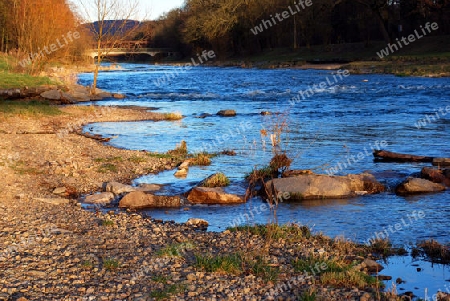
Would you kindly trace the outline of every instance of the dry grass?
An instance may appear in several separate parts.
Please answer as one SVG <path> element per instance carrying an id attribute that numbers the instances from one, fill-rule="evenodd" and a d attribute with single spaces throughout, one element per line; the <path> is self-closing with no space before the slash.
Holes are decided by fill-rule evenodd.
<path id="1" fill-rule="evenodd" d="M 196 155 L 190 160 L 191 165 L 204 166 L 209 166 L 211 163 L 211 159 L 209 159 L 213 156 L 206 153 L 200 153 Z"/>
<path id="2" fill-rule="evenodd" d="M 429 257 L 432 261 L 434 261 L 442 263 L 450 263 L 450 247 L 448 246 L 443 245 L 436 241 L 436 240 L 431 239 L 421 242 L 417 245 L 418 249 L 415 250 L 414 253 L 422 253 Z"/>
<path id="3" fill-rule="evenodd" d="M 230 183 L 230 181 L 226 175 L 222 173 L 217 173 L 213 175 L 205 180 L 202 184 L 203 187 L 225 187 L 229 185 Z"/>
<path id="4" fill-rule="evenodd" d="M 175 121 L 183 119 L 183 115 L 180 113 L 176 112 L 173 112 L 169 113 L 165 113 L 164 116 L 164 120 L 173 121 Z"/>

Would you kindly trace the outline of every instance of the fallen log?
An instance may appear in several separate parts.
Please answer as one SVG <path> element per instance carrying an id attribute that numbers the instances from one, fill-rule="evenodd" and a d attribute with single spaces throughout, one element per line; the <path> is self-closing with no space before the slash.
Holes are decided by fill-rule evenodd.
<path id="1" fill-rule="evenodd" d="M 382 150 L 375 150 L 374 149 L 373 154 L 375 158 L 374 161 L 391 162 L 432 162 L 436 158 L 432 157 L 424 156 L 420 156 L 408 154 L 395 153 L 393 152 Z"/>

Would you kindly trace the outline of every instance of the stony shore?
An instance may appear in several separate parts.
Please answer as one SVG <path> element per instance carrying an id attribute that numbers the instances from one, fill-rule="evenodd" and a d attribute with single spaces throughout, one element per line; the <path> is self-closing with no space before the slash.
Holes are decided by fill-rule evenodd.
<path id="1" fill-rule="evenodd" d="M 162 120 L 164 115 L 131 108 L 66 106 L 60 108 L 61 114 L 53 116 L 15 115 L 0 115 L 0 166 L 2 173 L 0 206 L 2 214 L 0 222 L 0 300 L 256 300 L 300 300 L 347 300 L 398 300 L 385 294 L 380 295 L 376 285 L 362 284 L 345 279 L 351 274 L 363 278 L 372 263 L 370 250 L 346 241 L 333 240 L 321 235 L 311 236 L 304 228 L 296 226 L 259 233 L 248 231 L 225 231 L 221 233 L 203 232 L 191 226 L 159 221 L 120 211 L 105 213 L 84 211 L 76 201 L 79 195 L 100 190 L 104 182 L 115 181 L 126 183 L 141 175 L 174 168 L 179 162 L 150 155 L 146 152 L 116 149 L 78 134 L 81 125 L 91 122 L 145 120 Z M 214 272 L 205 265 L 199 265 L 199 257 L 212 258 L 226 255 L 237 257 L 240 264 L 233 269 L 224 266 Z M 332 271 L 334 263 L 352 266 L 351 270 L 343 271 L 344 279 L 325 282 L 319 275 Z M 60 197 L 52 192 L 56 187 L 65 187 L 70 203 L 50 202 Z M 293 264 L 300 261 L 302 268 Z"/>

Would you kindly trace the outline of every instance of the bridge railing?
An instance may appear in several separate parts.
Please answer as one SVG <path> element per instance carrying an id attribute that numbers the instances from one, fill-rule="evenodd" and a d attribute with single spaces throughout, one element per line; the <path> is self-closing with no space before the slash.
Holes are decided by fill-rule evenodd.
<path id="1" fill-rule="evenodd" d="M 101 48 L 100 51 L 104 53 L 111 52 L 176 52 L 172 49 L 168 48 Z M 99 50 L 97 49 L 88 49 L 87 52 L 96 52 Z"/>

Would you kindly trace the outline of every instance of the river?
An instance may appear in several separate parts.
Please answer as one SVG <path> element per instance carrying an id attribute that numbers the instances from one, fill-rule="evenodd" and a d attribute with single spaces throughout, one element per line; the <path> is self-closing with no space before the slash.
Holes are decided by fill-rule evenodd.
<path id="1" fill-rule="evenodd" d="M 229 191 L 241 193 L 245 190 L 244 176 L 254 168 L 266 166 L 273 154 L 269 137 L 261 134 L 263 130 L 270 134 L 281 128 L 281 147 L 293 160 L 292 169 L 311 169 L 317 173 L 328 173 L 332 167 L 339 174 L 370 172 L 391 189 L 409 175 L 419 172 L 425 164 L 386 163 L 374 162 L 371 151 L 382 147 L 387 150 L 429 156 L 450 157 L 450 82 L 448 78 L 397 77 L 389 75 L 354 75 L 343 72 L 316 70 L 274 69 L 269 70 L 232 68 L 200 67 L 185 70 L 172 66 L 137 64 L 121 64 L 122 70 L 100 73 L 98 86 L 103 89 L 126 94 L 126 99 L 95 102 L 99 105 L 135 105 L 157 108 L 159 112 L 179 112 L 185 117 L 179 121 L 111 123 L 100 123 L 88 125 L 93 133 L 114 137 L 108 144 L 123 148 L 163 152 L 174 148 L 182 140 L 186 140 L 190 152 L 234 150 L 238 155 L 215 157 L 211 166 L 191 168 L 187 179 L 176 179 L 171 171 L 136 179 L 135 183 L 153 183 L 166 184 L 163 193 L 171 194 L 184 192 L 211 173 L 222 171 L 233 181 Z M 313 230 L 333 237 L 340 236 L 363 243 L 385 229 L 394 245 L 409 245 L 421 240 L 432 238 L 442 243 L 450 243 L 449 219 L 450 215 L 450 190 L 440 193 L 406 197 L 395 195 L 391 190 L 385 193 L 342 200 L 307 201 L 295 203 L 280 203 L 277 213 L 278 223 L 294 222 L 310 226 Z M 227 206 L 185 206 L 180 209 L 148 210 L 148 214 L 155 218 L 184 222 L 191 217 L 204 218 L 210 222 L 209 231 L 222 231 L 250 212 L 252 208 L 261 204 L 261 199 L 253 199 L 246 204 Z M 445 282 L 450 276 L 449 267 L 443 267 L 444 279 L 441 272 L 435 285 L 427 287 L 444 289 Z M 249 223 L 267 223 L 272 217 L 269 212 L 251 215 Z M 222 109 L 236 109 L 236 117 L 220 117 L 215 114 Z M 80 74 L 80 84 L 89 85 L 92 81 L 92 74 Z M 398 222 L 403 226 L 391 230 Z M 263 116 L 261 112 L 272 112 Z"/>

